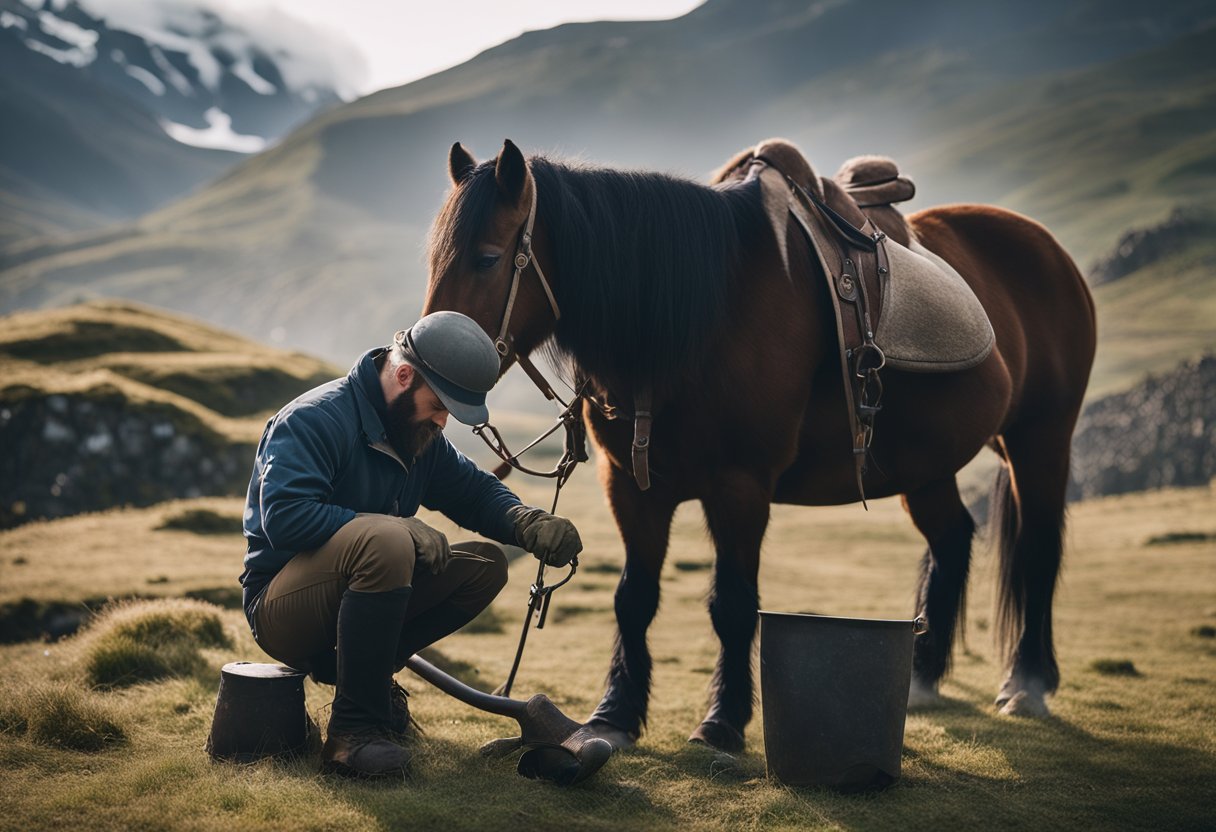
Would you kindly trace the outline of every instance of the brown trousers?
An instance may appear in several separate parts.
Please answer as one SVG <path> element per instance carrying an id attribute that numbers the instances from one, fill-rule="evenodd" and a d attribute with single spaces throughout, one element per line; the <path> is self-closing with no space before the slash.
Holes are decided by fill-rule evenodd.
<path id="1" fill-rule="evenodd" d="M 507 581 L 507 563 L 504 551 L 497 544 L 477 541 L 452 544 L 453 556 L 443 572 L 433 575 L 426 564 L 416 564 L 413 539 L 398 517 L 365 513 L 347 523 L 319 548 L 297 553 L 269 583 L 254 613 L 258 646 L 278 661 L 301 670 L 319 670 L 331 661 L 337 638 L 338 610 L 346 588 L 364 592 L 384 592 L 412 585 L 413 589 L 402 633 L 393 635 L 399 641 L 430 612 L 471 619 L 493 600 Z"/>

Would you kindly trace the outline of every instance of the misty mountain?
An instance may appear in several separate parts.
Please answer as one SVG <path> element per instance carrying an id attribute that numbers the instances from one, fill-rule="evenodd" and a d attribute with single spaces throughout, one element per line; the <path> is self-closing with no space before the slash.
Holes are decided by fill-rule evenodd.
<path id="1" fill-rule="evenodd" d="M 1216 68 L 1208 58 L 1216 45 L 1207 4 L 1177 0 L 1146 7 L 1132 2 L 900 3 L 893 0 L 822 3 L 713 1 L 674 21 L 571 24 L 523 35 L 448 71 L 329 110 L 192 196 L 104 234 L 4 248 L 0 309 L 59 304 L 91 295 L 121 295 L 185 311 L 259 337 L 324 355 L 341 363 L 416 316 L 425 289 L 424 235 L 446 189 L 446 149 L 458 138 L 484 159 L 509 135 L 526 149 L 614 165 L 661 169 L 701 178 L 734 152 L 772 135 L 796 140 L 822 174 L 850 156 L 876 152 L 894 156 L 919 184 L 922 205 L 951 200 L 996 202 L 1046 220 L 1082 263 L 1109 249 L 1124 230 L 1160 221 L 1178 204 L 1209 199 L 1216 174 Z"/>
<path id="2" fill-rule="evenodd" d="M 109 219 L 135 217 L 214 177 L 248 153 L 258 151 L 322 109 L 340 102 L 336 78 L 321 57 L 278 49 L 202 7 L 156 1 L 116 5 L 105 0 L 0 0 L 0 120 L 5 126 L 0 139 L 0 193 L 6 221 L 0 224 L 0 240 L 99 224 Z"/>

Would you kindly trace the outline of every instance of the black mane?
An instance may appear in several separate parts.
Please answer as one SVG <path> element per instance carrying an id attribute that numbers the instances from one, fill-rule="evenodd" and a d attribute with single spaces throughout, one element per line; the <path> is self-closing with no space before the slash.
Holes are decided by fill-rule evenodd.
<path id="1" fill-rule="evenodd" d="M 547 228 L 555 250 L 555 292 L 563 314 L 553 339 L 557 357 L 571 359 L 579 370 L 615 387 L 650 380 L 658 393 L 688 378 L 704 362 L 710 338 L 719 334 L 726 321 L 732 280 L 738 268 L 744 235 L 765 222 L 757 184 L 712 188 L 663 174 L 574 166 L 535 156 L 530 161 L 538 191 L 538 221 Z M 480 165 L 462 187 L 441 248 L 453 253 L 468 251 L 493 210 L 496 193 L 493 163 Z"/>

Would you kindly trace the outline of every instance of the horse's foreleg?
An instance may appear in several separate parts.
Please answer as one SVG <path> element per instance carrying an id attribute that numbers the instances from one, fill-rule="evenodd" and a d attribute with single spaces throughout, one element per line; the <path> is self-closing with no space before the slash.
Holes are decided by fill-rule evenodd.
<path id="1" fill-rule="evenodd" d="M 612 509 L 625 545 L 626 560 L 615 595 L 615 607 L 618 629 L 604 697 L 588 721 L 590 729 L 619 748 L 633 745 L 646 721 L 652 665 L 646 634 L 658 608 L 660 593 L 660 574 L 667 550 L 671 522 L 677 503 L 663 494 L 659 485 L 644 493 L 638 490 L 629 473 L 613 468 L 608 475 L 606 486 Z"/>
<path id="2" fill-rule="evenodd" d="M 709 497 L 702 500 L 708 525 L 716 547 L 714 583 L 709 602 L 710 617 L 721 644 L 719 657 L 711 685 L 709 710 L 704 720 L 690 737 L 690 741 L 701 742 L 726 751 L 741 751 L 744 746 L 744 730 L 753 713 L 753 688 L 751 654 L 758 618 L 759 603 L 757 581 L 761 543 L 768 523 L 772 493 L 771 485 L 748 473 L 738 472 L 718 479 Z"/>
<path id="3" fill-rule="evenodd" d="M 908 703 L 913 706 L 926 704 L 936 699 L 938 684 L 949 668 L 956 627 L 965 611 L 966 589 L 975 525 L 960 497 L 955 479 L 952 477 L 904 495 L 904 503 L 913 521 L 928 543 L 928 548 L 923 557 L 916 610 L 928 620 L 929 631 L 915 639 L 912 680 Z"/>

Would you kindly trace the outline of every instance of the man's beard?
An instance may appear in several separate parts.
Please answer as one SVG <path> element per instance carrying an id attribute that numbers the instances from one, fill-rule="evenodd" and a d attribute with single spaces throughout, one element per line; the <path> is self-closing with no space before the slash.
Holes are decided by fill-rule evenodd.
<path id="1" fill-rule="evenodd" d="M 434 422 L 428 421 L 420 423 L 415 421 L 416 413 L 414 393 L 418 385 L 416 380 L 387 405 L 388 417 L 385 427 L 389 442 L 402 460 L 408 462 L 422 455 L 426 448 L 441 432 L 442 428 Z"/>

